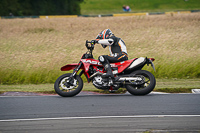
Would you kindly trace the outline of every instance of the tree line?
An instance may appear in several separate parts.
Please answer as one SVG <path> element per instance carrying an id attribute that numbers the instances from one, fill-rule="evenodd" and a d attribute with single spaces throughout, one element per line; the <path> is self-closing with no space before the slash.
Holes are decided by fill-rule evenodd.
<path id="1" fill-rule="evenodd" d="M 80 3 L 84 1 L 82 0 L 0 0 L 0 16 L 21 16 L 40 15 L 79 15 L 80 13 Z"/>

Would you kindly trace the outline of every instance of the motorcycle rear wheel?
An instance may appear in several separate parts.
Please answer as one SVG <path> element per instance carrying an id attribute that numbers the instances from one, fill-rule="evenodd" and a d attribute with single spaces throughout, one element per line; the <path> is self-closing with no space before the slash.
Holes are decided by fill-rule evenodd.
<path id="1" fill-rule="evenodd" d="M 130 74 L 133 75 L 135 77 L 142 77 L 143 79 L 143 84 L 140 84 L 140 83 L 136 81 L 137 82 L 134 82 L 134 84 L 126 84 L 126 87 L 127 91 L 133 95 L 146 95 L 150 93 L 155 88 L 156 82 L 155 78 L 153 74 L 145 70 L 138 70 Z M 135 83 L 138 83 L 138 85 L 134 85 L 136 84 Z"/>
<path id="2" fill-rule="evenodd" d="M 66 83 L 68 79 L 71 74 L 72 73 L 66 73 L 68 74 L 64 74 L 59 77 L 56 81 L 54 85 L 54 88 L 57 94 L 63 97 L 72 97 L 78 94 L 82 90 L 83 86 L 83 81 L 80 76 L 76 75 L 74 79 L 73 78 L 73 83 L 74 85 L 68 87 L 64 84 Z"/>

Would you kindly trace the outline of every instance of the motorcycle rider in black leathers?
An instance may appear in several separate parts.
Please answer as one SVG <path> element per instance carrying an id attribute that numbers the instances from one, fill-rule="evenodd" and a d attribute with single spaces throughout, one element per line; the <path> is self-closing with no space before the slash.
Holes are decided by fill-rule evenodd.
<path id="1" fill-rule="evenodd" d="M 109 55 L 100 55 L 98 59 L 107 71 L 107 73 L 102 75 L 104 77 L 109 77 L 114 78 L 110 64 L 111 63 L 119 62 L 123 61 L 128 60 L 128 56 L 126 46 L 123 40 L 122 39 L 115 36 L 114 35 L 111 31 L 110 29 L 105 29 L 97 35 L 95 42 L 101 44 L 103 48 L 106 48 L 108 45 L 111 54 Z"/>

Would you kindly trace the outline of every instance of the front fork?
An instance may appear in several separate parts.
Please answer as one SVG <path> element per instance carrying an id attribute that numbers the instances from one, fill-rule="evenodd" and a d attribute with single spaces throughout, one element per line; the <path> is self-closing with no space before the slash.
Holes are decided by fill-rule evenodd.
<path id="1" fill-rule="evenodd" d="M 70 76 L 70 78 L 75 77 L 75 76 L 82 66 L 83 63 L 80 61 L 79 63 L 73 71 L 73 72 Z M 81 75 L 79 74 L 81 76 L 83 73 L 81 70 Z"/>
<path id="2" fill-rule="evenodd" d="M 80 61 L 79 63 L 73 71 L 73 73 L 71 74 L 66 82 L 67 83 L 64 83 L 65 86 L 69 88 L 71 86 L 75 86 L 74 83 L 74 79 L 77 73 L 80 69 L 81 68 L 83 63 Z M 80 77 L 83 73 L 83 70 L 82 70 L 79 75 Z"/>

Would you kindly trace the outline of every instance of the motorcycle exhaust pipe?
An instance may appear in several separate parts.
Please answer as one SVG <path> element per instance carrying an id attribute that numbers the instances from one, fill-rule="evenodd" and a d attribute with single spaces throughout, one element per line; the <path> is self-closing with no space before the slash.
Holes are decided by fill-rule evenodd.
<path id="1" fill-rule="evenodd" d="M 137 77 L 117 77 L 120 78 L 116 81 L 141 81 L 144 79 Z M 89 80 L 90 80 L 97 75 L 102 75 L 102 73 L 101 72 L 98 72 L 94 73 L 94 74 L 90 76 Z"/>
<path id="2" fill-rule="evenodd" d="M 142 81 L 142 78 L 134 77 L 121 77 L 121 79 L 120 77 L 118 81 Z"/>
<path id="3" fill-rule="evenodd" d="M 90 76 L 90 80 L 91 79 L 95 76 L 98 75 L 102 75 L 102 73 L 98 72 L 94 73 L 94 74 Z"/>

